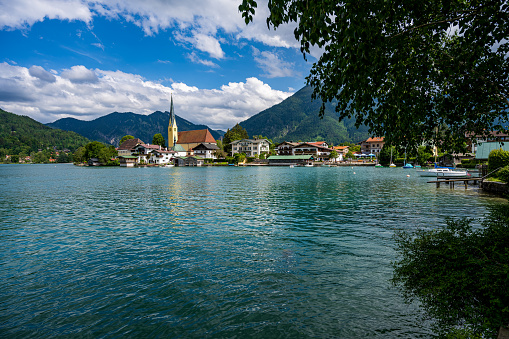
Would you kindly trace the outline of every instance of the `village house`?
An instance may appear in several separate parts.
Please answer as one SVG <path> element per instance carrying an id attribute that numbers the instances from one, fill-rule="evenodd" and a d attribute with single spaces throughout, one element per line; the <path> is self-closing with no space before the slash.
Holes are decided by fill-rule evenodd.
<path id="1" fill-rule="evenodd" d="M 276 149 L 277 155 L 293 155 L 293 148 L 299 144 L 300 143 L 292 142 L 287 142 L 285 141 L 276 146 Z"/>
<path id="2" fill-rule="evenodd" d="M 333 148 L 338 154 L 338 160 L 340 161 L 344 161 L 342 160 L 346 159 L 346 155 L 349 151 L 349 146 L 334 146 Z"/>
<path id="3" fill-rule="evenodd" d="M 119 161 L 120 167 L 132 167 L 136 166 L 138 162 L 138 158 L 137 156 L 129 155 L 120 155 L 117 157 Z"/>
<path id="4" fill-rule="evenodd" d="M 208 143 L 201 143 L 193 148 L 192 148 L 194 155 L 207 159 L 215 159 L 217 158 L 215 154 L 219 149 L 219 148 L 216 144 Z"/>
<path id="5" fill-rule="evenodd" d="M 253 157 L 259 155 L 263 153 L 270 153 L 270 142 L 266 139 L 260 139 L 254 138 L 256 139 L 243 139 L 234 141 L 231 143 L 232 147 L 232 156 L 236 153 L 244 153 L 248 157 Z"/>
<path id="6" fill-rule="evenodd" d="M 175 165 L 180 167 L 187 166 L 191 167 L 196 166 L 203 166 L 204 162 L 204 159 L 200 157 L 196 156 L 189 156 L 187 157 L 176 157 L 175 160 Z"/>
<path id="7" fill-rule="evenodd" d="M 328 143 L 320 141 L 322 142 L 309 142 L 301 143 L 292 149 L 293 155 L 311 155 L 317 160 L 327 160 L 329 157 L 332 149 L 328 148 Z"/>
<path id="8" fill-rule="evenodd" d="M 469 134 L 466 135 L 467 139 L 467 151 L 474 155 L 476 155 L 478 151 L 478 147 L 484 143 L 493 143 L 493 145 L 486 145 L 482 148 L 490 149 L 503 148 L 504 144 L 509 143 L 509 135 L 504 133 L 494 132 L 490 132 L 488 137 L 484 136 Z M 499 147 L 496 147 L 498 143 Z"/>
<path id="9" fill-rule="evenodd" d="M 135 139 L 129 139 L 123 142 L 117 149 L 118 155 L 120 156 L 127 155 L 131 156 L 134 151 L 134 148 L 139 145 L 144 143 L 143 141 L 137 138 L 133 138 Z"/>
<path id="10" fill-rule="evenodd" d="M 361 147 L 361 153 L 366 154 L 371 154 L 378 155 L 382 149 L 384 144 L 384 137 L 371 137 L 366 140 L 360 143 Z"/>

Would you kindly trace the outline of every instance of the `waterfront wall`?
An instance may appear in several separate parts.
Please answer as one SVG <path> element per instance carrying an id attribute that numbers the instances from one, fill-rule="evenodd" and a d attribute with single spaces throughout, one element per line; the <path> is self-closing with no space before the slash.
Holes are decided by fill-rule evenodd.
<path id="1" fill-rule="evenodd" d="M 482 190 L 487 192 L 499 194 L 509 194 L 509 185 L 506 183 L 490 181 L 482 181 L 481 186 Z"/>

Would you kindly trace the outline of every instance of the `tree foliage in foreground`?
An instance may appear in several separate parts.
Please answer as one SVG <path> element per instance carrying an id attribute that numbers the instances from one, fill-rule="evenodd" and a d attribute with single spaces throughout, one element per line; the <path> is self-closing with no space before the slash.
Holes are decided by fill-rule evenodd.
<path id="1" fill-rule="evenodd" d="M 323 53 L 311 68 L 307 83 L 314 88 L 313 97 L 326 102 L 337 100 L 340 119 L 355 117 L 357 125 L 366 124 L 374 136 L 384 136 L 387 143 L 394 145 L 419 145 L 423 141 L 444 145 L 448 148 L 462 148 L 466 132 L 481 134 L 507 127 L 509 107 L 509 16 L 509 4 L 506 0 L 426 1 L 352 1 L 320 0 L 316 1 L 294 0 L 269 0 L 268 5 L 270 13 L 266 24 L 275 28 L 290 22 L 296 22 L 295 37 L 301 43 L 301 50 L 305 57 L 313 46 L 321 48 Z M 253 19 L 257 5 L 256 0 L 243 0 L 239 8 L 247 24 Z"/>
<path id="2" fill-rule="evenodd" d="M 437 230 L 419 230 L 414 233 L 400 232 L 395 235 L 399 257 L 394 264 L 394 272 L 393 283 L 400 288 L 408 301 L 418 300 L 429 317 L 437 320 L 438 329 L 442 334 L 450 332 L 457 328 L 466 328 L 474 334 L 496 337 L 499 326 L 509 326 L 509 205 L 503 204 L 491 208 L 490 212 L 482 222 L 482 228 L 475 228 L 470 225 L 471 221 L 467 219 L 455 220 L 448 220 L 445 228 Z"/>

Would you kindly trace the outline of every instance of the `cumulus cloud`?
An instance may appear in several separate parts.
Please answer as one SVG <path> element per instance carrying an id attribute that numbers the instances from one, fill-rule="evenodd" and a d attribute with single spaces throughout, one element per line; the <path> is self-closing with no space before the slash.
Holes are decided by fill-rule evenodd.
<path id="1" fill-rule="evenodd" d="M 47 19 L 74 20 L 92 24 L 94 16 L 101 16 L 112 19 L 122 18 L 140 27 L 146 35 L 153 35 L 162 30 L 174 28 L 178 31 L 185 32 L 186 39 L 198 50 L 209 53 L 211 57 L 218 59 L 224 58 L 224 52 L 217 37 L 218 29 L 236 39 L 246 39 L 260 42 L 273 47 L 296 48 L 300 45 L 295 41 L 293 32 L 295 24 L 281 26 L 276 30 L 268 30 L 265 21 L 268 14 L 267 1 L 263 0 L 258 1 L 258 8 L 253 22 L 246 26 L 238 10 L 239 0 L 195 0 L 191 1 L 171 0 L 56 0 L 18 0 L 14 1 L 0 1 L 0 29 L 21 29 L 29 27 L 36 22 Z M 100 41 L 96 46 L 102 48 Z"/>
<path id="2" fill-rule="evenodd" d="M 93 15 L 87 3 L 80 0 L 18 0 L 14 1 L 0 1 L 0 28 L 24 28 L 45 19 L 77 20 L 90 23 L 92 19 Z"/>
<path id="3" fill-rule="evenodd" d="M 56 77 L 52 74 L 49 72 L 45 70 L 40 66 L 35 66 L 30 67 L 29 72 L 30 75 L 39 79 L 44 82 L 52 83 L 56 81 Z"/>
<path id="4" fill-rule="evenodd" d="M 123 112 L 129 111 L 141 114 L 149 114 L 157 110 L 169 110 L 169 100 L 172 92 L 176 114 L 196 124 L 204 124 L 216 129 L 231 128 L 235 123 L 240 122 L 261 111 L 276 104 L 289 97 L 292 93 L 275 90 L 256 78 L 249 78 L 244 82 L 231 82 L 216 89 L 202 89 L 182 83 L 173 83 L 170 87 L 145 79 L 139 75 L 116 71 L 109 71 L 97 69 L 90 70 L 82 66 L 74 66 L 55 75 L 55 81 L 38 87 L 39 78 L 31 76 L 29 69 L 5 63 L 0 63 L 0 104 L 5 110 L 18 114 L 27 115 L 45 124 L 67 116 L 85 120 L 91 120 L 114 111 Z M 93 72 L 96 81 L 81 81 L 89 78 Z"/>
<path id="5" fill-rule="evenodd" d="M 94 71 L 87 69 L 85 66 L 79 65 L 78 66 L 74 66 L 69 69 L 64 70 L 61 74 L 62 77 L 67 79 L 76 84 L 83 83 L 93 83 L 98 82 L 98 78 Z"/>

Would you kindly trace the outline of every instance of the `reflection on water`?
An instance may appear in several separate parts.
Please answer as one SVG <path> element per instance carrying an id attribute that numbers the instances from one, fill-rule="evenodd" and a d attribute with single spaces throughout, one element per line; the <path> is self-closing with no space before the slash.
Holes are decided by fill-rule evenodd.
<path id="1" fill-rule="evenodd" d="M 86 336 L 171 337 L 242 337 L 247 336 L 280 337 L 430 337 L 429 324 L 418 321 L 418 307 L 403 303 L 398 291 L 390 288 L 391 262 L 394 258 L 392 237 L 394 230 L 442 226 L 446 216 L 481 217 L 489 205 L 497 203 L 498 199 L 479 195 L 475 190 L 437 188 L 424 179 L 402 169 L 346 168 L 122 168 L 83 168 L 70 165 L 0 166 L 0 238 L 0 277 L 3 287 L 0 292 L 0 337 Z"/>

